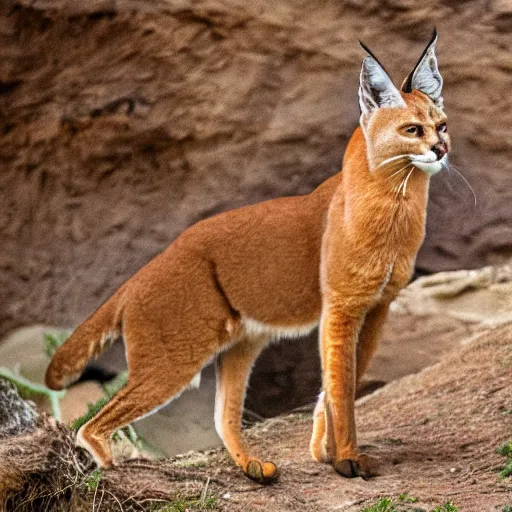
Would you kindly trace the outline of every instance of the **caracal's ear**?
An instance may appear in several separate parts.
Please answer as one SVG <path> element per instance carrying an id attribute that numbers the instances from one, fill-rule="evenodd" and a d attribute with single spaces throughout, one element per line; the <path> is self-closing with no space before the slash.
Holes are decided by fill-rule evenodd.
<path id="1" fill-rule="evenodd" d="M 416 65 L 405 81 L 402 87 L 402 91 L 408 93 L 414 90 L 418 90 L 426 94 L 439 108 L 443 109 L 444 105 L 442 93 L 443 80 L 439 71 L 435 51 L 435 47 L 438 37 L 437 32 L 435 28 L 432 37 Z"/>
<path id="2" fill-rule="evenodd" d="M 360 77 L 359 96 L 359 102 L 362 115 L 360 124 L 365 125 L 369 115 L 377 108 L 388 108 L 407 107 L 399 92 L 394 85 L 383 67 L 372 53 L 361 41 L 360 43 L 364 50 L 369 54 L 363 61 Z"/>

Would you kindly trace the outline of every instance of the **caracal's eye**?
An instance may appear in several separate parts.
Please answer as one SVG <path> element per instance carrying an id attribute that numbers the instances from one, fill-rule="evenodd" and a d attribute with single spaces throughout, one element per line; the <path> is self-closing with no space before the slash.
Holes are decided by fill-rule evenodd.
<path id="1" fill-rule="evenodd" d="M 412 137 L 421 137 L 423 134 L 423 128 L 419 125 L 411 125 L 404 128 L 404 130 L 405 134 Z"/>
<path id="2" fill-rule="evenodd" d="M 446 122 L 444 122 L 437 126 L 437 130 L 439 133 L 443 133 L 447 132 L 447 126 Z"/>

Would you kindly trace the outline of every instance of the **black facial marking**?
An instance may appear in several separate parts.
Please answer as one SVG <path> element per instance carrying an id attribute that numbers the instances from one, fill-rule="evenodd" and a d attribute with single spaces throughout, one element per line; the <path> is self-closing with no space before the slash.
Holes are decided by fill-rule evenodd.
<path id="1" fill-rule="evenodd" d="M 381 63 L 373 53 L 363 42 L 359 40 L 359 42 L 361 46 L 369 55 L 369 56 L 373 58 L 386 73 L 389 77 L 389 75 L 382 64 Z"/>
<path id="2" fill-rule="evenodd" d="M 417 68 L 423 59 L 429 49 L 434 42 L 437 36 L 437 31 L 434 27 L 433 33 L 430 40 L 413 69 L 411 73 L 409 74 L 405 83 L 402 89 L 403 92 L 408 93 L 412 92 L 412 80 L 415 72 Z"/>

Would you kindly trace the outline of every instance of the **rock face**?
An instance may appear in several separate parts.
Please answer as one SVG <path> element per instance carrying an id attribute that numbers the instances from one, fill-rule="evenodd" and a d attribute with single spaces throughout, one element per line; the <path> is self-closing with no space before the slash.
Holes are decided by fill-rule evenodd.
<path id="1" fill-rule="evenodd" d="M 445 97 L 454 146 L 453 161 L 476 190 L 477 206 L 462 179 L 454 171 L 433 179 L 427 241 L 417 262 L 421 271 L 476 267 L 512 253 L 512 232 L 509 92 L 512 85 L 511 39 L 512 13 L 507 2 L 420 2 L 401 0 L 386 2 L 349 0 L 257 2 L 234 0 L 131 0 L 80 2 L 61 0 L 4 0 L 0 6 L 0 239 L 0 332 L 39 322 L 72 327 L 88 315 L 127 278 L 193 222 L 219 211 L 276 196 L 306 193 L 340 168 L 344 147 L 358 121 L 357 80 L 362 54 L 356 42 L 360 37 L 378 53 L 397 82 L 403 80 L 420 53 L 434 23 L 440 32 L 439 59 L 445 82 Z"/>
<path id="2" fill-rule="evenodd" d="M 38 415 L 34 408 L 31 404 L 20 397 L 18 391 L 15 386 L 6 379 L 0 378 L 0 439 L 8 437 L 32 432 L 36 427 L 36 422 Z"/>

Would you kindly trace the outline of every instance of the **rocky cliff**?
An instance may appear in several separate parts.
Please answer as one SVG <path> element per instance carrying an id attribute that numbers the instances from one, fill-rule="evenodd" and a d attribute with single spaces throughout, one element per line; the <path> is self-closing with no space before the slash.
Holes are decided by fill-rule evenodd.
<path id="1" fill-rule="evenodd" d="M 281 195 L 307 193 L 340 168 L 345 145 L 358 120 L 357 79 L 362 53 L 356 41 L 361 38 L 378 53 L 397 82 L 401 81 L 416 60 L 434 24 L 440 32 L 439 59 L 445 82 L 445 97 L 454 146 L 453 161 L 474 188 L 478 200 L 476 208 L 464 181 L 453 171 L 433 179 L 427 240 L 417 262 L 421 271 L 476 267 L 512 254 L 512 231 L 510 142 L 512 69 L 511 50 L 512 7 L 504 0 L 457 2 L 439 0 L 427 3 L 413 0 L 361 1 L 357 0 L 312 2 L 285 0 L 278 2 L 227 0 L 95 0 L 84 3 L 64 0 L 2 0 L 0 8 L 0 333 L 35 321 L 71 327 L 88 315 L 120 284 L 194 221 L 225 209 Z"/>

